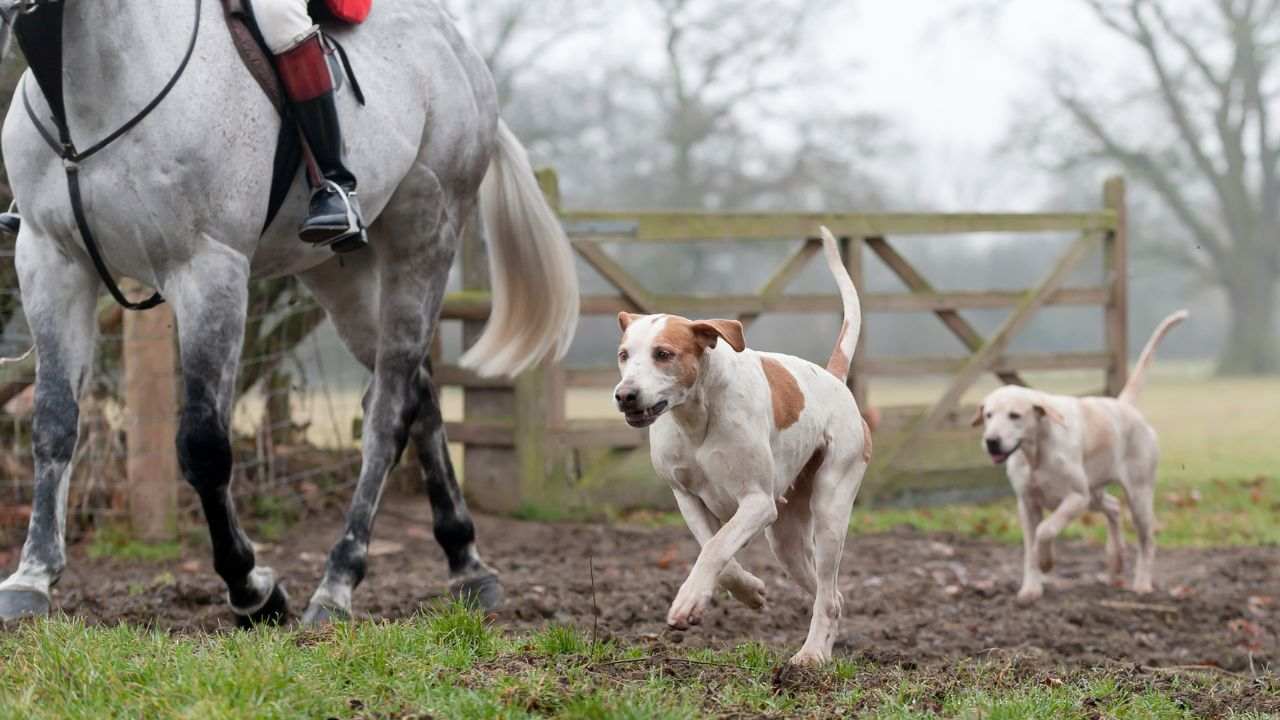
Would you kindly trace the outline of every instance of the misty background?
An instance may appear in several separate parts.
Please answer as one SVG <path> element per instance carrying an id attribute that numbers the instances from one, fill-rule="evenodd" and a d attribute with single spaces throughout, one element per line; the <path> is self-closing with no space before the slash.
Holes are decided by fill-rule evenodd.
<path id="1" fill-rule="evenodd" d="M 1168 339 L 1162 357 L 1204 360 L 1212 373 L 1247 375 L 1280 372 L 1276 317 L 1280 214 L 1280 78 L 1273 58 L 1280 35 L 1280 2 L 1261 0 L 942 0 L 907 2 L 838 0 L 449 0 L 444 3 L 493 69 L 506 120 L 529 147 L 535 165 L 556 168 L 566 209 L 806 210 L 842 212 L 901 211 L 1053 211 L 1098 209 L 1105 177 L 1121 173 L 1129 182 L 1131 245 L 1130 336 L 1135 353 L 1159 319 L 1180 306 L 1192 309 L 1192 321 Z M 1034 287 L 1072 237 L 971 236 L 898 238 L 896 247 L 940 289 L 1013 289 Z M 753 293 L 794 246 L 782 243 L 710 243 L 610 250 L 652 290 L 691 293 Z M 932 315 L 874 315 L 867 319 L 871 355 L 964 354 L 964 349 Z M 1100 309 L 1046 309 L 1014 342 L 1014 352 L 1093 351 L 1104 344 Z M 821 359 L 830 350 L 837 318 L 767 315 L 751 328 L 749 344 Z M 358 384 L 364 377 L 315 313 L 293 318 L 293 335 L 313 348 L 294 360 L 293 372 Z M 612 318 L 586 318 L 569 360 L 574 365 L 610 363 L 618 332 Z M 296 305 L 297 285 L 286 279 L 254 291 L 258 315 L 284 318 Z M 16 297 L 0 295 L 0 352 L 25 349 Z M 824 267 L 817 262 L 791 286 L 791 293 L 836 291 Z M 902 291 L 902 286 L 868 253 L 866 291 Z M 1097 254 L 1082 264 L 1071 285 L 1097 285 L 1102 278 Z M 981 331 L 990 332 L 1006 315 L 1003 311 L 964 313 Z M 608 292 L 608 286 L 581 264 L 585 292 Z M 279 325 L 266 321 L 250 328 L 251 342 Z M 20 68 L 11 60 L 0 79 L 10 88 Z M 13 286 L 11 265 L 0 261 L 0 286 Z M 458 328 L 445 330 L 446 348 L 456 353 Z"/>

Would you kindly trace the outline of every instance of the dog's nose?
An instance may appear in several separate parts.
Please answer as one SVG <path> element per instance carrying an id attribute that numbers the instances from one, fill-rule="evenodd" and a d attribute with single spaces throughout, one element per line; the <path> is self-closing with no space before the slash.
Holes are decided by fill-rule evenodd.
<path id="1" fill-rule="evenodd" d="M 627 388 L 619 388 L 615 393 L 615 400 L 619 408 L 624 409 L 629 409 L 633 408 L 638 404 L 639 398 L 639 394 L 638 390 Z"/>
<path id="2" fill-rule="evenodd" d="M 997 454 L 1003 451 L 999 439 L 987 438 L 985 442 L 987 450 L 990 454 Z"/>

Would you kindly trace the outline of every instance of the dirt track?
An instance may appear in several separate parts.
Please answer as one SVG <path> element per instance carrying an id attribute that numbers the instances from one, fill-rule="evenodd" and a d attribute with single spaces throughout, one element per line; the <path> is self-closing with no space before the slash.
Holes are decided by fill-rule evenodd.
<path id="1" fill-rule="evenodd" d="M 1020 570 L 1020 548 L 903 530 L 849 539 L 842 575 L 847 610 L 836 652 L 883 662 L 917 664 L 1010 650 L 1042 657 L 1045 662 L 1079 667 L 1110 663 L 1145 665 L 1213 664 L 1233 671 L 1280 662 L 1280 549 L 1162 550 L 1157 559 L 1158 593 L 1143 598 L 1101 582 L 1102 548 L 1072 543 L 1059 547 L 1057 581 L 1035 608 L 1022 608 L 1013 601 Z M 719 599 L 702 626 L 686 633 L 667 632 L 662 622 L 668 605 L 695 556 L 696 546 L 685 528 L 538 524 L 486 517 L 479 520 L 482 553 L 502 574 L 509 599 L 497 622 L 518 629 L 558 622 L 591 628 L 593 619 L 589 556 L 594 564 L 600 634 L 634 641 L 724 646 L 758 639 L 783 650 L 797 648 L 807 631 L 808 603 L 784 576 L 762 541 L 747 551 L 744 565 L 768 582 L 771 603 L 765 611 L 752 611 L 726 598 Z M 228 627 L 222 589 L 207 557 L 190 557 L 161 565 L 90 559 L 74 548 L 72 562 L 54 598 L 61 610 L 95 623 L 136 622 L 179 631 Z M 357 612 L 378 617 L 402 617 L 445 590 L 444 560 L 424 519 L 431 517 L 424 499 L 390 499 L 378 524 L 368 580 L 356 593 Z M 296 527 L 288 543 L 264 548 L 260 557 L 285 578 L 299 612 L 322 572 L 325 551 L 337 534 L 337 518 Z"/>

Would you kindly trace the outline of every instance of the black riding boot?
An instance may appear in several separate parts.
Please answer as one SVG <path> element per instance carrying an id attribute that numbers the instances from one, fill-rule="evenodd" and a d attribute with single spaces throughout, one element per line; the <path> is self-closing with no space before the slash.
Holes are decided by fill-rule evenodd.
<path id="1" fill-rule="evenodd" d="M 324 184 L 312 193 L 308 216 L 299 228 L 301 240 L 315 245 L 331 246 L 335 252 L 344 253 L 367 246 L 367 234 L 356 196 L 356 179 L 343 163 L 341 127 L 335 103 L 332 79 L 319 34 L 315 33 L 290 50 L 276 56 L 276 65 L 285 88 L 297 123 L 322 174 Z"/>

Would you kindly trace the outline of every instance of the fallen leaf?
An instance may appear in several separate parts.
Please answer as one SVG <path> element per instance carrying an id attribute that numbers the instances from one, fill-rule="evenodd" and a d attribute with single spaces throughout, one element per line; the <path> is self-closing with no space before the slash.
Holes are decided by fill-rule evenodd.
<path id="1" fill-rule="evenodd" d="M 368 555 L 372 557 L 380 557 L 402 553 L 405 548 L 403 544 L 398 542 L 382 540 L 376 540 L 370 543 L 368 551 Z"/>
<path id="2" fill-rule="evenodd" d="M 1247 601 L 1249 611 L 1253 616 L 1261 618 L 1267 617 L 1270 613 L 1269 608 L 1274 605 L 1275 599 L 1269 596 L 1250 596 Z"/>
<path id="3" fill-rule="evenodd" d="M 672 544 L 666 548 L 656 562 L 657 567 L 664 570 L 669 569 L 678 557 L 678 545 Z"/>
<path id="4" fill-rule="evenodd" d="M 1196 593 L 1196 589 L 1194 587 L 1186 585 L 1178 585 L 1171 588 L 1169 591 L 1170 596 L 1179 599 L 1190 597 Z"/>
<path id="5" fill-rule="evenodd" d="M 433 535 L 431 531 L 424 527 L 414 525 L 404 529 L 404 535 L 410 538 L 424 540 L 428 540 L 432 539 Z"/>
<path id="6" fill-rule="evenodd" d="M 956 552 L 955 548 L 948 544 L 937 541 L 933 541 L 929 543 L 929 549 L 933 554 L 948 558 L 955 556 Z"/>

